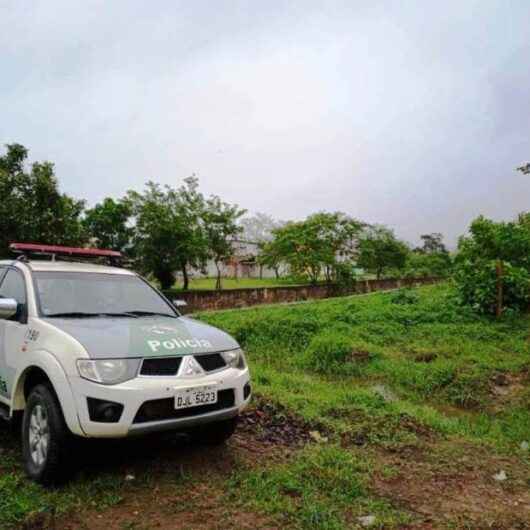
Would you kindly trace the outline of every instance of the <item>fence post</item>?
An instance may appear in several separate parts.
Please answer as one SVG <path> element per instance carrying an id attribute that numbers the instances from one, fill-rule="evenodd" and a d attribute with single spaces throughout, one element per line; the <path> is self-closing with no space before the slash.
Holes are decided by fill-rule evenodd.
<path id="1" fill-rule="evenodd" d="M 499 259 L 496 263 L 496 282 L 497 286 L 496 307 L 496 317 L 500 318 L 502 314 L 503 308 L 503 262 Z"/>

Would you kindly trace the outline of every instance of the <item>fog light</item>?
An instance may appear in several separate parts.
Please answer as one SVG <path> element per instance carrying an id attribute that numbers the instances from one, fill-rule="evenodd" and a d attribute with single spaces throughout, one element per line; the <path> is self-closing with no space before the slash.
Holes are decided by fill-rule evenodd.
<path id="1" fill-rule="evenodd" d="M 101 400 L 89 397 L 87 400 L 90 420 L 95 422 L 106 423 L 116 423 L 120 420 L 124 407 L 122 404 L 117 403 L 110 401 Z"/>
<path id="2" fill-rule="evenodd" d="M 250 383 L 246 383 L 243 390 L 244 394 L 244 399 L 246 399 L 250 396 L 251 392 L 251 387 Z"/>

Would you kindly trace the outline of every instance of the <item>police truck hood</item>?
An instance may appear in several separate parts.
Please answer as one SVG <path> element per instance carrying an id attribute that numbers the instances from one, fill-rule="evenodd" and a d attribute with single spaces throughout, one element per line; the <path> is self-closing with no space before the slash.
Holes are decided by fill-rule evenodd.
<path id="1" fill-rule="evenodd" d="M 83 346 L 91 358 L 160 357 L 226 351 L 238 348 L 238 343 L 226 333 L 216 328 L 187 317 L 172 318 L 168 317 L 141 317 L 137 318 L 115 317 L 98 317 L 94 318 L 45 318 L 46 322 L 69 334 Z"/>

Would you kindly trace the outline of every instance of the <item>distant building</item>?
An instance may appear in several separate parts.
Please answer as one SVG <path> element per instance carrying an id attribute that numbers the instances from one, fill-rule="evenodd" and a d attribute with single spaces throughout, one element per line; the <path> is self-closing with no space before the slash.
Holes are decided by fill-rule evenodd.
<path id="1" fill-rule="evenodd" d="M 233 254 L 230 259 L 223 263 L 221 267 L 221 276 L 227 278 L 275 278 L 276 274 L 274 270 L 265 266 L 261 266 L 258 262 L 259 250 L 259 243 L 245 240 L 236 239 L 232 241 L 233 247 Z M 192 276 L 197 277 L 217 277 L 217 269 L 213 261 L 209 259 L 204 270 L 192 270 Z M 281 275 L 285 275 L 288 271 L 283 265 L 279 271 Z"/>

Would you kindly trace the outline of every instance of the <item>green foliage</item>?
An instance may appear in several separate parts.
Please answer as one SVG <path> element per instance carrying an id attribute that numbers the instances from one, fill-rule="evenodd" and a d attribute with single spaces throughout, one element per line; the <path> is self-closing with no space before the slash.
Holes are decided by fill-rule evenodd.
<path id="1" fill-rule="evenodd" d="M 331 329 L 323 332 L 313 337 L 305 353 L 305 365 L 309 368 L 318 372 L 325 373 L 345 373 L 347 363 L 351 361 L 352 348 L 351 339 L 347 336 L 342 334 L 340 330 L 335 330 Z"/>
<path id="2" fill-rule="evenodd" d="M 285 306 L 265 307 L 205 314 L 201 317 L 235 335 L 248 352 L 257 391 L 297 412 L 309 421 L 322 423 L 348 436 L 360 436 L 379 444 L 411 443 L 414 438 L 401 414 L 412 415 L 414 421 L 444 433 L 453 433 L 495 443 L 503 447 L 516 445 L 530 437 L 530 423 L 520 423 L 524 414 L 507 407 L 506 412 L 493 411 L 492 381 L 498 373 L 521 374 L 530 368 L 530 351 L 528 341 L 528 317 L 516 316 L 493 321 L 458 303 L 457 291 L 447 284 L 418 289 L 349 297 Z M 444 410 L 454 408 L 465 411 L 465 416 L 446 416 Z M 361 362 L 353 353 L 367 354 Z"/>
<path id="3" fill-rule="evenodd" d="M 206 201 L 205 207 L 202 213 L 203 229 L 204 230 L 208 256 L 213 260 L 216 266 L 218 274 L 217 273 L 216 289 L 221 289 L 221 271 L 220 267 L 222 262 L 226 262 L 232 255 L 232 240 L 243 230 L 236 222 L 246 211 L 241 209 L 236 205 L 231 205 L 223 201 L 218 196 L 213 196 Z"/>
<path id="4" fill-rule="evenodd" d="M 134 246 L 140 268 L 146 273 L 154 274 L 163 289 L 170 289 L 175 284 L 175 271 L 181 271 L 184 279 L 184 289 L 188 289 L 188 271 L 189 267 L 202 268 L 209 256 L 218 263 L 231 254 L 231 238 L 241 230 L 236 221 L 245 212 L 237 207 L 229 205 L 215 196 L 206 199 L 198 188 L 198 179 L 193 176 L 184 180 L 184 185 L 176 189 L 168 186 L 162 187 L 152 182 L 148 183 L 143 193 L 132 191 L 128 192 L 127 201 L 135 217 L 135 227 Z"/>
<path id="5" fill-rule="evenodd" d="M 111 198 L 105 198 L 102 202 L 90 209 L 86 210 L 83 221 L 83 225 L 89 238 L 94 239 L 98 247 L 127 252 L 130 248 L 131 243 L 134 230 L 129 224 L 132 213 L 132 209 L 130 204 L 124 201 L 116 201 Z"/>
<path id="6" fill-rule="evenodd" d="M 530 300 L 530 220 L 529 214 L 521 214 L 517 220 L 512 222 L 497 222 L 481 217 L 474 220 L 470 227 L 469 236 L 460 238 L 458 252 L 455 261 L 455 271 L 454 276 L 462 302 L 471 306 L 480 313 L 495 314 L 497 302 L 497 269 L 499 262 L 502 267 L 503 309 L 520 310 L 526 309 Z"/>
<path id="7" fill-rule="evenodd" d="M 403 288 L 391 294 L 390 301 L 394 304 L 402 304 L 406 305 L 411 304 L 415 304 L 419 301 L 419 297 L 418 292 L 411 288 Z"/>
<path id="8" fill-rule="evenodd" d="M 396 238 L 392 230 L 385 227 L 370 227 L 359 241 L 359 256 L 356 265 L 376 274 L 378 280 L 386 270 L 391 269 L 396 269 L 400 270 L 404 268 L 407 257 L 410 251 L 407 245 Z"/>
<path id="9" fill-rule="evenodd" d="M 14 241 L 31 242 L 40 242 L 63 245 L 82 245 L 86 239 L 80 220 L 85 204 L 59 192 L 57 180 L 54 174 L 53 164 L 46 162 L 34 162 L 28 172 L 25 168 L 28 154 L 27 150 L 19 144 L 9 144 L 5 155 L 0 157 L 0 222 L 2 228 L 0 232 L 0 257 L 9 256 L 9 243 Z"/>
<path id="10" fill-rule="evenodd" d="M 323 272 L 328 282 L 333 279 L 339 259 L 350 260 L 354 254 L 357 240 L 363 224 L 339 212 L 333 213 L 322 212 L 309 216 L 306 220 L 297 222 L 290 222 L 279 228 L 273 230 L 274 239 L 264 244 L 262 249 L 261 262 L 272 267 L 277 267 L 280 262 L 288 264 L 293 274 L 302 277 L 307 277 L 312 283 L 316 283 Z"/>
<path id="11" fill-rule="evenodd" d="M 303 355 L 300 356 L 300 365 L 308 370 L 324 374 L 353 375 L 360 375 L 367 361 L 374 358 L 375 354 L 369 350 L 374 347 L 351 335 L 349 327 L 345 325 L 336 325 L 323 331 L 313 337 Z"/>
<path id="12" fill-rule="evenodd" d="M 459 290 L 462 302 L 469 305 L 478 312 L 488 314 L 495 314 L 497 299 L 497 285 L 496 262 L 492 260 L 473 261 L 469 260 L 459 261 L 454 277 Z M 508 263 L 504 263 L 503 286 L 503 297 L 505 309 L 518 310 L 526 310 L 530 301 L 530 272 L 523 267 L 515 267 Z"/>
<path id="13" fill-rule="evenodd" d="M 283 525 L 293 524 L 295 528 L 317 530 L 339 530 L 346 527 L 348 513 L 360 514 L 370 505 L 370 512 L 376 516 L 379 524 L 388 523 L 392 518 L 397 522 L 404 522 L 385 501 L 371 501 L 365 478 L 370 469 L 366 458 L 335 445 L 308 447 L 296 456 L 292 462 L 284 464 L 246 471 L 235 476 L 229 486 L 229 496 L 233 499 L 242 497 L 248 499 L 249 506 L 269 514 L 278 514 Z"/>
<path id="14" fill-rule="evenodd" d="M 447 253 L 426 253 L 417 251 L 413 251 L 408 254 L 405 266 L 404 276 L 415 278 L 425 277 L 444 278 L 451 274 L 452 266 L 452 261 L 450 255 Z"/>

